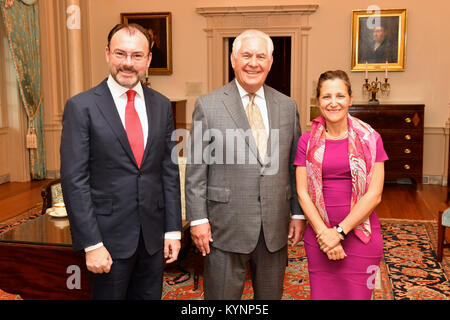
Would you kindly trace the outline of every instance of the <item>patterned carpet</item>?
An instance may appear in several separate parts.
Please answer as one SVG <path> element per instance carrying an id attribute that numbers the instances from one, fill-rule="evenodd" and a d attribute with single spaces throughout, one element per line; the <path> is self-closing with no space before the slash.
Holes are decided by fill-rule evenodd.
<path id="1" fill-rule="evenodd" d="M 17 226 L 29 220 L 36 218 L 41 215 L 42 205 L 42 203 L 37 203 L 37 204 L 28 210 L 22 213 L 15 217 L 13 217 L 7 220 L 3 221 L 0 222 L 0 234 L 7 231 L 12 229 Z"/>
<path id="2" fill-rule="evenodd" d="M 203 281 L 202 276 L 200 276 L 198 289 L 194 291 L 194 283 L 193 276 L 194 264 L 199 263 L 197 259 L 202 259 L 199 254 L 194 253 L 194 250 L 190 250 L 181 264 L 183 271 L 176 266 L 166 268 L 163 290 L 163 300 L 203 300 Z M 307 262 L 304 247 L 299 245 L 293 248 L 290 245 L 288 253 L 288 266 L 286 270 L 285 281 L 285 286 L 283 296 L 283 300 L 304 300 L 309 299 L 309 282 L 307 270 Z M 245 283 L 242 299 L 247 300 L 253 299 L 253 291 L 249 274 Z"/>
<path id="3" fill-rule="evenodd" d="M 445 249 L 443 263 L 437 262 L 435 250 L 437 239 L 437 225 L 436 221 L 389 220 L 381 219 L 384 245 L 384 258 L 381 263 L 379 273 L 375 282 L 374 300 L 450 300 L 450 294 L 450 254 L 449 249 Z M 198 263 L 199 256 L 192 249 L 187 252 L 185 257 L 179 264 L 166 268 L 164 276 L 163 300 L 196 300 L 203 299 L 202 279 L 200 275 L 198 290 L 194 290 L 193 272 L 195 264 Z M 289 262 L 286 271 L 283 299 L 288 300 L 308 300 L 310 290 L 304 247 L 300 245 L 294 248 L 289 247 Z M 4 232 L 39 215 L 40 204 L 13 219 L 0 223 L 0 233 Z M 252 299 L 253 295 L 250 278 L 247 277 L 242 299 Z M 0 300 L 20 300 L 20 295 L 5 292 L 0 289 Z"/>
<path id="4" fill-rule="evenodd" d="M 450 264 L 449 251 L 445 251 L 442 263 L 438 262 L 435 250 L 437 242 L 437 223 L 434 221 L 411 221 L 387 220 L 382 222 L 384 245 L 384 267 L 389 279 L 389 283 L 394 300 L 450 300 L 450 295 L 449 268 Z"/>
<path id="5" fill-rule="evenodd" d="M 444 259 L 442 264 L 437 262 L 435 248 L 437 241 L 437 223 L 433 221 L 421 221 L 399 220 L 389 219 L 391 220 L 382 220 L 382 227 L 384 247 L 384 258 L 380 265 L 380 271 L 375 280 L 374 300 L 450 300 L 450 284 L 448 275 L 450 274 L 450 261 L 448 248 L 444 253 Z M 193 268 L 199 256 L 190 251 L 182 264 L 183 269 L 188 271 L 183 273 L 177 267 L 166 269 L 163 296 L 163 300 L 196 300 L 203 299 L 202 284 L 202 279 L 200 275 L 199 288 L 194 291 L 193 278 Z M 294 248 L 289 247 L 289 263 L 286 271 L 283 300 L 308 300 L 310 292 L 307 262 L 303 246 L 298 246 Z M 248 275 L 242 299 L 252 299 L 253 295 L 250 279 Z"/>

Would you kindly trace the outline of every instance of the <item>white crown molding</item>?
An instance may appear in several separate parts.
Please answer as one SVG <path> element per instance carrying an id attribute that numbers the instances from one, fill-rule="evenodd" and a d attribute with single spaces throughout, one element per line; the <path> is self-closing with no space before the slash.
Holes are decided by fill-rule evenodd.
<path id="1" fill-rule="evenodd" d="M 318 4 L 313 4 L 303 5 L 277 5 L 255 6 L 241 6 L 219 7 L 200 7 L 195 9 L 197 13 L 204 16 L 221 15 L 246 14 L 310 14 L 314 13 L 318 8 Z"/>

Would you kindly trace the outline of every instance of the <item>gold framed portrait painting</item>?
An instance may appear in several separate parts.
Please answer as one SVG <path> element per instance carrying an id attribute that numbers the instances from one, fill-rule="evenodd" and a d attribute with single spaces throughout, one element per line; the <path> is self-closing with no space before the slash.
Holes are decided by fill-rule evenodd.
<path id="1" fill-rule="evenodd" d="M 385 71 L 386 69 L 390 71 L 405 71 L 406 28 L 407 9 L 388 9 L 368 10 L 352 10 L 352 44 L 351 71 Z"/>
<path id="2" fill-rule="evenodd" d="M 154 13 L 121 13 L 121 23 L 129 24 L 134 23 L 138 24 L 145 28 L 149 33 L 152 39 L 151 49 L 152 55 L 152 60 L 149 69 L 149 75 L 168 75 L 172 74 L 172 47 L 171 12 L 156 12 Z"/>

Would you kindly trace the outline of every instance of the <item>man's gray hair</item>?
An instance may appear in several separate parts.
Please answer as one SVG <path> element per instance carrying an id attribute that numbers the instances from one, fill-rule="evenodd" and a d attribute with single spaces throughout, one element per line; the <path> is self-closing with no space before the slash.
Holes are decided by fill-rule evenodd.
<path id="1" fill-rule="evenodd" d="M 267 43 L 267 47 L 269 56 L 273 56 L 272 55 L 274 48 L 272 40 L 267 34 L 259 30 L 253 29 L 248 29 L 250 30 L 246 30 L 236 37 L 236 38 L 233 43 L 233 47 L 232 50 L 234 56 L 237 57 L 237 54 L 242 44 L 242 40 L 248 38 L 258 37 L 264 39 Z"/>

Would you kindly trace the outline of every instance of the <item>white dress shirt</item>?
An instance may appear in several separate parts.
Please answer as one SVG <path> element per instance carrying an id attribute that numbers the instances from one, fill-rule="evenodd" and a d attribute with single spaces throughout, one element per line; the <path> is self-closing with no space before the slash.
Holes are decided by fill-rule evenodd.
<path id="1" fill-rule="evenodd" d="M 125 111 L 128 99 L 126 92 L 131 89 L 123 87 L 117 83 L 115 79 L 110 75 L 107 81 L 108 88 L 109 88 L 111 93 L 120 118 L 122 123 L 125 129 Z M 143 131 L 144 141 L 144 146 L 146 145 L 148 136 L 148 119 L 147 115 L 144 95 L 142 86 L 140 82 L 132 89 L 137 92 L 135 98 L 135 108 L 140 120 Z M 165 233 L 165 239 L 172 239 L 181 240 L 181 231 L 173 231 Z M 98 243 L 98 244 L 85 248 L 85 252 L 93 250 L 103 246 L 102 242 Z"/>
<path id="2" fill-rule="evenodd" d="M 262 117 L 267 136 L 268 137 L 269 137 L 270 131 L 268 114 L 263 85 L 260 89 L 255 92 L 254 104 L 255 104 L 259 107 Z M 249 93 L 244 90 L 241 86 L 237 80 L 235 80 L 241 99 L 243 108 L 245 113 L 248 104 L 249 104 L 250 100 Z"/>
<path id="3" fill-rule="evenodd" d="M 269 138 L 270 133 L 268 111 L 264 93 L 264 86 L 260 86 L 262 87 L 255 92 L 255 96 L 254 103 L 259 107 L 262 117 L 267 135 Z M 245 112 L 247 106 L 250 100 L 249 93 L 245 91 L 235 78 L 235 82 L 239 92 L 243 107 Z M 191 221 L 189 225 L 194 226 L 205 223 L 209 221 L 206 217 L 205 219 L 200 219 Z M 291 219 L 300 219 L 304 220 L 305 219 L 304 215 L 292 215 Z"/>
<path id="4" fill-rule="evenodd" d="M 108 86 L 112 95 L 113 99 L 121 120 L 125 129 L 125 111 L 128 99 L 126 92 L 131 89 L 123 87 L 117 83 L 115 79 L 110 75 L 107 81 Z M 144 140 L 144 149 L 147 143 L 148 133 L 148 121 L 146 109 L 145 100 L 142 86 L 140 81 L 132 90 L 136 91 L 137 93 L 135 97 L 135 108 L 140 120 L 143 132 Z"/>

